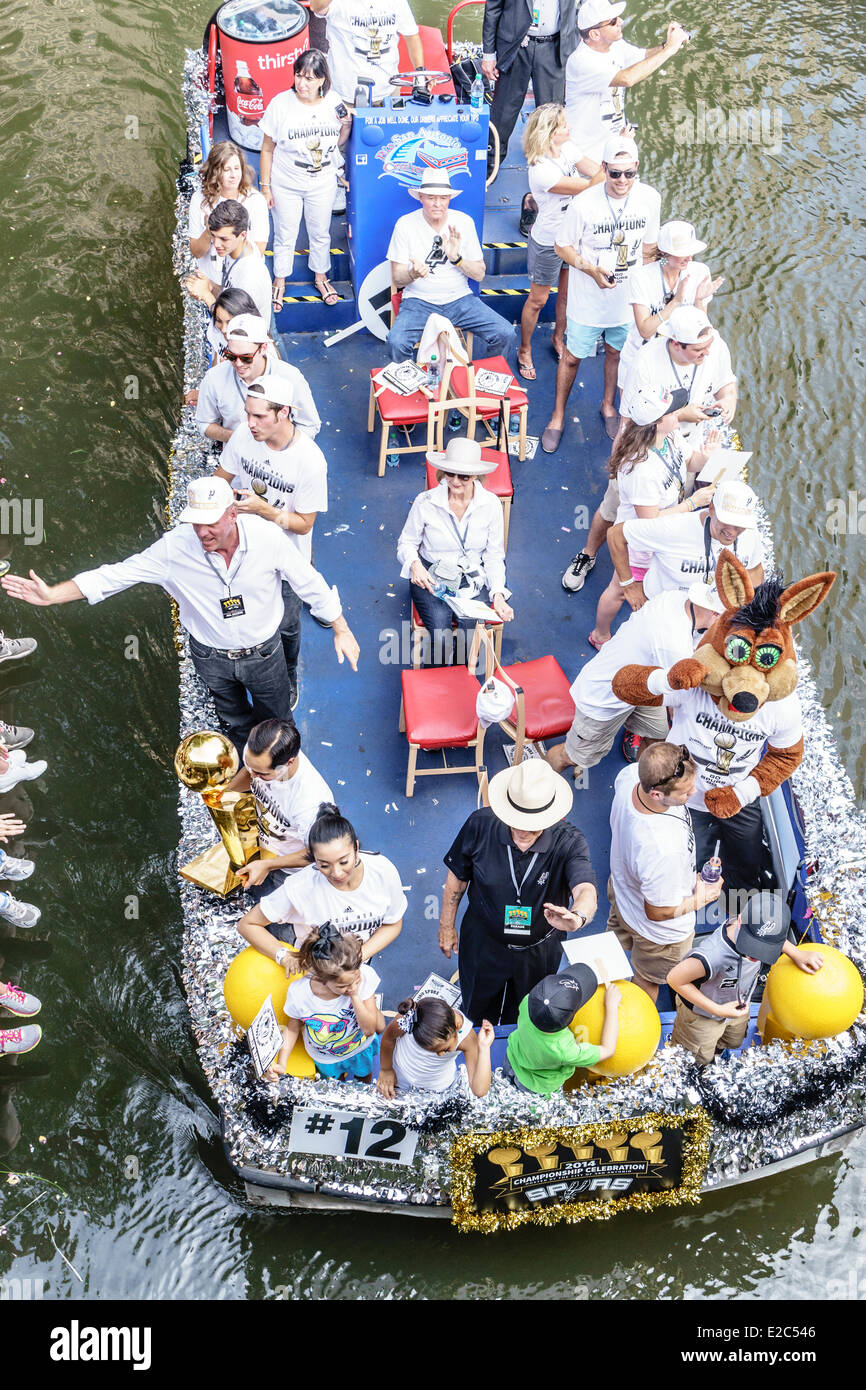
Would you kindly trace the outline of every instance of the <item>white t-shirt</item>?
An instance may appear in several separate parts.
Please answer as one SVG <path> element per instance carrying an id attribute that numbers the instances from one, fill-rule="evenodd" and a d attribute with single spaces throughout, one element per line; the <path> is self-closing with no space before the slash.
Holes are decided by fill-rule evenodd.
<path id="1" fill-rule="evenodd" d="M 630 305 L 638 304 L 647 308 L 651 314 L 658 314 L 665 305 L 668 290 L 664 278 L 662 262 L 658 261 L 646 265 L 638 264 L 628 273 L 627 296 Z M 619 384 L 625 383 L 627 373 L 633 363 L 638 351 L 647 342 L 639 332 L 636 323 L 632 321 L 626 341 L 621 351 L 618 372 Z M 704 263 L 693 262 L 686 273 L 683 304 L 694 305 L 696 288 L 711 275 L 708 268 Z"/>
<path id="2" fill-rule="evenodd" d="M 452 265 L 441 245 L 449 225 L 455 226 L 461 237 L 460 251 L 465 260 L 483 260 L 483 253 L 474 223 L 468 215 L 449 209 L 440 233 L 426 221 L 423 209 L 401 216 L 396 222 L 386 255 L 390 261 L 403 265 L 409 265 L 415 260 L 428 265 L 431 271 L 427 276 L 407 284 L 402 293 L 404 298 L 417 298 L 436 304 L 446 304 L 472 293 L 468 282 L 460 267 Z M 440 241 L 434 250 L 434 239 L 438 236 Z"/>
<path id="3" fill-rule="evenodd" d="M 538 213 L 530 235 L 538 245 L 552 247 L 557 241 L 561 242 L 560 233 L 564 218 L 574 194 L 555 194 L 548 191 L 563 180 L 580 175 L 577 165 L 582 156 L 581 150 L 572 141 L 566 141 L 558 157 L 548 156 L 528 167 L 529 188 L 537 203 Z"/>
<path id="4" fill-rule="evenodd" d="M 695 913 L 691 911 L 661 922 L 654 922 L 645 914 L 644 901 L 655 907 L 672 907 L 694 891 L 696 876 L 695 838 L 690 815 L 686 807 L 670 807 L 660 814 L 644 814 L 634 807 L 632 793 L 639 780 L 638 766 L 625 767 L 616 777 L 610 817 L 611 833 L 610 870 L 617 907 L 624 921 L 639 935 L 656 944 L 670 944 L 686 939 L 694 929 Z"/>
<path id="5" fill-rule="evenodd" d="M 301 945 L 313 927 L 330 920 L 343 934 L 354 933 L 366 942 L 383 924 L 392 924 L 402 920 L 408 905 L 397 869 L 388 858 L 363 851 L 360 856 L 364 867 L 364 878 L 355 891 L 342 891 L 333 887 L 314 864 L 302 869 L 260 901 L 260 909 L 270 922 L 289 922 L 294 925 L 296 944 Z"/>
<path id="6" fill-rule="evenodd" d="M 628 273 L 641 260 L 643 244 L 656 244 L 659 229 L 661 202 L 658 192 L 636 179 L 623 198 L 609 198 L 603 184 L 595 185 L 573 199 L 564 217 L 560 245 L 574 246 L 581 257 L 597 265 L 601 251 L 617 250 L 616 287 L 604 290 L 586 273 L 575 268 L 569 270 L 567 313 L 569 318 L 580 325 L 607 327 L 627 324 L 631 316 L 628 298 Z"/>
<path id="7" fill-rule="evenodd" d="M 683 437 L 680 431 L 676 430 L 664 439 L 660 449 L 651 448 L 646 458 L 625 472 L 620 471 L 617 475 L 620 499 L 616 519 L 617 524 L 635 518 L 637 506 L 657 507 L 661 511 L 674 506 L 683 500 L 689 460 L 695 449 Z M 647 567 L 652 557 L 649 552 L 629 548 L 630 563 L 637 567 Z"/>
<path id="8" fill-rule="evenodd" d="M 270 214 L 265 197 L 261 192 L 254 190 L 248 194 L 236 198 L 246 209 L 250 217 L 249 240 L 267 243 L 270 235 Z M 191 197 L 189 209 L 189 239 L 199 238 L 206 229 L 208 216 L 224 199 L 220 196 L 214 204 L 205 205 L 203 191 L 197 190 Z M 197 259 L 198 268 L 211 280 L 219 283 L 221 278 L 222 258 L 210 247 L 206 253 Z"/>
<path id="9" fill-rule="evenodd" d="M 346 108 L 339 96 L 331 89 L 318 103 L 308 105 L 300 101 L 293 88 L 279 94 L 270 102 L 260 123 L 260 129 L 275 142 L 272 173 L 283 186 L 302 192 L 322 186 L 336 178 L 339 162 L 339 135 Z"/>
<path id="10" fill-rule="evenodd" d="M 219 424 L 232 431 L 246 422 L 245 404 L 248 386 L 238 375 L 232 363 L 221 360 L 206 372 L 200 384 L 198 402 L 196 408 L 196 421 L 203 431 L 209 424 Z M 291 408 L 293 420 L 297 427 L 312 438 L 320 431 L 321 423 L 308 382 L 298 369 L 278 356 L 274 348 L 269 347 L 267 355 L 267 372 L 285 376 L 292 382 L 294 402 Z"/>
<path id="11" fill-rule="evenodd" d="M 673 709 L 673 720 L 667 741 L 687 747 L 698 769 L 695 791 L 687 804 L 694 809 L 707 811 L 703 793 L 713 788 L 735 785 L 745 780 L 762 757 L 765 740 L 775 747 L 788 748 L 796 744 L 803 736 L 799 701 L 796 692 L 778 701 L 768 701 L 748 720 L 733 721 L 723 716 L 710 695 L 700 688 L 692 691 L 679 691 L 664 695 L 664 704 Z"/>
<path id="12" fill-rule="evenodd" d="M 622 130 L 625 124 L 625 87 L 611 87 L 611 79 L 619 72 L 632 66 L 646 56 L 646 50 L 619 39 L 606 53 L 594 51 L 581 41 L 567 61 L 565 72 L 565 99 L 566 115 L 573 140 L 588 157 L 600 162 L 604 143 L 608 136 Z"/>
<path id="13" fill-rule="evenodd" d="M 272 283 L 264 259 L 253 242 L 248 241 L 248 251 L 232 261 L 229 257 L 224 257 L 219 260 L 219 270 L 210 277 L 221 289 L 234 288 L 246 291 L 254 301 L 257 313 L 264 319 L 266 323 L 270 323 L 271 313 Z"/>
<path id="14" fill-rule="evenodd" d="M 311 438 L 296 429 L 290 444 L 282 449 L 274 449 L 264 442 L 255 440 L 247 423 L 242 423 L 234 432 L 223 448 L 219 466 L 233 474 L 231 485 L 236 490 L 251 490 L 276 509 L 305 513 L 328 511 L 327 462 L 320 448 Z M 305 534 L 286 532 L 307 560 L 312 560 L 312 531 Z"/>
<path id="15" fill-rule="evenodd" d="M 362 81 L 373 81 L 373 99 L 377 101 L 396 92 L 388 80 L 399 71 L 398 36 L 414 36 L 418 31 L 408 0 L 332 0 L 326 16 L 326 33 L 329 46 L 328 61 L 333 90 L 345 101 L 353 103 L 356 83 Z"/>
<path id="16" fill-rule="evenodd" d="M 329 1065 L 351 1057 L 363 1050 L 369 1040 L 359 1025 L 349 996 L 341 995 L 332 999 L 321 999 L 312 990 L 309 975 L 289 984 L 284 1005 L 285 1016 L 303 1021 L 303 1038 L 305 1049 L 313 1061 Z M 358 998 L 367 999 L 374 995 L 381 978 L 367 963 L 360 966 L 361 982 L 358 992 Z"/>
<path id="17" fill-rule="evenodd" d="M 625 522 L 623 532 L 630 554 L 647 551 L 652 557 L 643 585 L 646 596 L 650 598 L 668 589 L 687 590 L 697 579 L 713 586 L 716 561 L 725 544 L 711 536 L 705 524 L 709 514 L 705 512 L 693 512 Z M 764 564 L 764 547 L 757 530 L 744 530 L 730 548 L 748 570 Z"/>
<path id="18" fill-rule="evenodd" d="M 669 338 L 658 336 L 646 343 L 635 356 L 632 367 L 624 381 L 623 400 L 634 389 L 639 387 L 651 395 L 663 387 L 672 392 L 683 386 L 689 391 L 689 404 L 703 406 L 711 406 L 718 391 L 736 380 L 732 367 L 730 353 L 727 346 L 715 330 L 713 341 L 705 359 L 696 365 L 674 363 L 669 352 Z M 686 437 L 693 437 L 702 431 L 703 423 L 695 422 L 681 426 Z"/>
<path id="19" fill-rule="evenodd" d="M 609 642 L 584 665 L 571 687 L 570 692 L 576 708 L 585 716 L 602 722 L 624 715 L 632 708 L 617 698 L 612 689 L 612 679 L 621 668 L 631 664 L 658 666 L 666 670 L 676 662 L 693 654 L 697 637 L 692 634 L 684 593 L 680 590 L 668 590 L 647 602 L 619 627 Z"/>
<path id="20" fill-rule="evenodd" d="M 397 1079 L 398 1090 L 403 1093 L 420 1089 L 441 1092 L 449 1088 L 456 1076 L 458 1052 L 461 1044 L 472 1030 L 472 1022 L 464 1015 L 459 1015 L 463 1020 L 457 1034 L 457 1044 L 454 1051 L 444 1054 L 436 1054 L 422 1048 L 415 1040 L 412 1034 L 400 1034 L 395 1044 L 393 1056 L 393 1066 Z"/>
<path id="21" fill-rule="evenodd" d="M 309 830 L 316 818 L 320 804 L 333 802 L 332 790 L 304 753 L 299 752 L 296 772 L 291 777 L 266 781 L 255 776 L 251 777 L 251 790 L 254 795 L 260 845 L 275 855 L 284 856 L 306 849 Z"/>

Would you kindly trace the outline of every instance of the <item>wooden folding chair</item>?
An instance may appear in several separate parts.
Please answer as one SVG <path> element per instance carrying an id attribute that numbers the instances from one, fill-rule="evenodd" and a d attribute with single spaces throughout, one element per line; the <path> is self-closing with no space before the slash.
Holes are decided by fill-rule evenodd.
<path id="1" fill-rule="evenodd" d="M 481 640 L 481 628 L 477 625 L 470 655 L 471 667 L 459 666 L 405 670 L 401 672 L 401 699 L 399 728 L 406 736 L 409 748 L 405 796 L 412 798 L 416 777 L 473 773 L 480 782 L 483 770 L 482 760 L 485 729 L 479 725 L 476 705 L 480 684 L 473 671 Z M 472 748 L 475 754 L 474 763 L 450 767 L 444 756 L 447 748 Z M 417 767 L 417 757 L 420 750 L 442 752 L 442 766 L 422 769 Z"/>
<path id="2" fill-rule="evenodd" d="M 514 691 L 514 704 L 508 717 L 498 722 L 503 730 L 514 742 L 514 766 L 522 761 L 525 745 L 528 741 L 541 753 L 540 742 L 565 734 L 571 726 L 574 716 L 574 704 L 570 694 L 570 683 L 555 658 L 549 655 L 533 660 L 502 666 L 496 655 L 493 643 L 487 633 L 481 630 L 478 637 L 486 652 L 485 683 L 495 675 Z"/>
<path id="3" fill-rule="evenodd" d="M 456 398 L 470 398 L 475 405 L 475 413 L 485 426 L 491 439 L 495 441 L 501 429 L 493 426 L 492 421 L 503 421 L 507 440 L 511 413 L 517 412 L 519 416 L 518 455 L 521 461 L 525 460 L 528 411 L 528 395 L 517 383 L 505 358 L 500 356 L 471 362 L 468 367 L 454 366 L 450 378 L 450 389 Z M 504 397 L 479 393 L 476 384 L 477 371 L 484 369 L 504 373 L 512 377 L 513 384 Z M 457 400 L 451 402 L 454 408 L 461 408 Z"/>
<path id="4" fill-rule="evenodd" d="M 514 489 L 507 447 L 508 435 L 505 410 L 500 411 L 500 432 L 495 448 L 482 448 L 481 455 L 483 460 L 496 463 L 497 467 L 495 472 L 481 479 L 483 486 L 500 498 L 503 510 L 504 548 L 507 553 L 510 524 L 510 514 L 514 493 Z M 445 412 L 462 405 L 466 405 L 467 437 L 473 438 L 477 419 L 477 402 L 470 397 L 462 401 L 451 400 L 437 406 L 437 411 L 444 418 Z M 429 489 L 436 485 L 435 467 L 427 463 L 427 485 Z M 444 432 L 440 429 L 440 438 L 444 438 Z"/>

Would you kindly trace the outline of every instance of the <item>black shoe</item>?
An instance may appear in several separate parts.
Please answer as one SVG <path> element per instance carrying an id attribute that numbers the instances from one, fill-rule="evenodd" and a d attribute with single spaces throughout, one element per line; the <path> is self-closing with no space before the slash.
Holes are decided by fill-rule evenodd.
<path id="1" fill-rule="evenodd" d="M 639 758 L 643 741 L 641 736 L 625 729 L 622 742 L 622 752 L 625 759 L 628 763 L 633 764 L 637 762 Z"/>
<path id="2" fill-rule="evenodd" d="M 528 237 L 537 218 L 538 212 L 538 205 L 531 192 L 523 196 L 519 225 L 519 230 L 522 236 Z"/>

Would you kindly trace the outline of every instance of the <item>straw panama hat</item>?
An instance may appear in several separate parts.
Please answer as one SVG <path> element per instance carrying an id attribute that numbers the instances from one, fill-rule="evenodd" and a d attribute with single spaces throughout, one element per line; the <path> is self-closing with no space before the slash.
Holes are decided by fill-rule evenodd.
<path id="1" fill-rule="evenodd" d="M 422 193 L 432 194 L 447 193 L 452 197 L 456 197 L 460 195 L 461 190 L 453 187 L 447 170 L 438 170 L 428 167 L 423 170 L 420 186 L 408 190 L 412 197 L 419 201 Z"/>
<path id="2" fill-rule="evenodd" d="M 482 460 L 480 442 L 462 437 L 450 439 L 444 451 L 431 451 L 426 456 L 428 463 L 443 472 L 482 477 L 495 472 L 497 467 L 495 462 Z"/>
<path id="3" fill-rule="evenodd" d="M 511 828 L 529 831 L 539 831 L 555 825 L 568 813 L 573 803 L 573 791 L 565 779 L 555 772 L 545 760 L 532 758 L 495 775 L 489 783 L 488 792 L 490 808 L 498 818 Z"/>

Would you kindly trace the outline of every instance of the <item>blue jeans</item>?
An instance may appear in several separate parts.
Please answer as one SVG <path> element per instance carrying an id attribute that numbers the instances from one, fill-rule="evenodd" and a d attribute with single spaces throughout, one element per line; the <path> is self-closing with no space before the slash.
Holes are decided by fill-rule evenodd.
<path id="1" fill-rule="evenodd" d="M 444 600 L 436 598 L 430 591 L 410 582 L 410 595 L 422 624 L 430 636 L 430 652 L 425 654 L 425 664 L 432 666 L 454 665 L 454 635 L 451 627 L 456 615 Z M 458 620 L 458 625 L 465 636 L 465 652 L 460 653 L 461 662 L 465 661 L 476 624 L 471 620 Z M 482 602 L 490 602 L 486 588 L 482 588 L 476 596 Z"/>
<path id="2" fill-rule="evenodd" d="M 428 318 L 433 313 L 441 314 L 456 326 L 479 337 L 485 342 L 487 350 L 484 354 L 474 352 L 474 357 L 502 355 L 510 358 L 516 350 L 517 340 L 515 326 L 486 305 L 481 299 L 470 293 L 448 304 L 434 304 L 418 298 L 403 298 L 397 318 L 387 337 L 391 362 L 401 362 L 411 357 Z"/>
<path id="3" fill-rule="evenodd" d="M 300 598 L 285 580 L 282 585 L 282 594 L 284 602 L 284 614 L 280 626 L 280 631 L 288 674 L 293 687 L 297 685 L 297 666 L 301 642 L 301 614 L 302 606 Z"/>
<path id="4" fill-rule="evenodd" d="M 241 755 L 250 730 L 255 724 L 272 717 L 294 722 L 291 710 L 291 684 L 286 664 L 280 632 L 261 646 L 261 651 L 233 660 L 223 652 L 200 644 L 190 635 L 189 642 L 191 658 L 197 673 L 212 695 L 218 714 Z"/>

